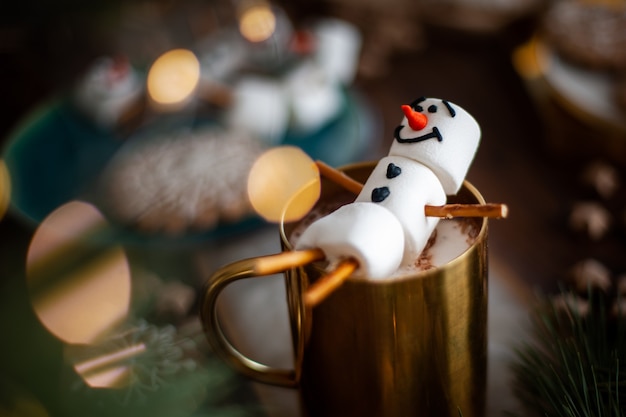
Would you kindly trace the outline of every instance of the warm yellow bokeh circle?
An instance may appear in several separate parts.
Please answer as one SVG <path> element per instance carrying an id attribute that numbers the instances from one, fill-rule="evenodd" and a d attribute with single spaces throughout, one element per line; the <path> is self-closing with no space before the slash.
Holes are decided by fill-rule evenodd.
<path id="1" fill-rule="evenodd" d="M 165 105 L 172 105 L 181 103 L 187 100 L 194 92 L 199 82 L 200 76 L 200 64 L 198 59 L 194 53 L 185 49 L 176 49 L 167 52 L 160 56 L 153 64 L 149 71 L 147 79 L 147 87 L 150 97 L 157 103 Z"/>
<path id="2" fill-rule="evenodd" d="M 258 5 L 246 9 L 241 15 L 239 21 L 239 28 L 242 36 L 252 42 L 262 42 L 270 38 L 273 34 L 276 28 L 276 16 L 268 5 Z"/>
<path id="3" fill-rule="evenodd" d="M 307 154 L 298 147 L 290 146 L 271 148 L 259 157 L 250 171 L 248 181 L 248 196 L 253 207 L 258 214 L 265 219 L 272 222 L 278 222 L 282 220 L 288 222 L 298 220 L 308 213 L 320 197 L 320 175 L 316 164 Z"/>
<path id="4" fill-rule="evenodd" d="M 95 207 L 87 203 L 74 201 L 60 207 L 44 219 L 33 235 L 27 254 L 26 276 L 33 309 L 44 326 L 59 339 L 71 344 L 90 344 L 99 340 L 125 319 L 129 312 L 131 291 L 130 268 L 126 255 L 120 245 L 103 243 L 98 241 L 108 226 L 104 218 Z"/>

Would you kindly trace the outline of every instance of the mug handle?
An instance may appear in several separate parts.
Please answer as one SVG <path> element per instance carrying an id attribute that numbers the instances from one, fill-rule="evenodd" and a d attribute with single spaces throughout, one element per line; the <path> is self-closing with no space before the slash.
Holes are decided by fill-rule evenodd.
<path id="1" fill-rule="evenodd" d="M 284 387 L 295 388 L 298 384 L 296 371 L 273 368 L 250 359 L 233 346 L 223 332 L 217 312 L 217 300 L 220 294 L 229 284 L 242 279 L 259 277 L 284 272 L 288 269 L 322 259 L 324 255 L 318 250 L 310 250 L 306 251 L 289 251 L 278 254 L 241 260 L 222 267 L 213 274 L 206 285 L 200 305 L 200 314 L 207 340 L 218 356 L 242 374 L 259 382 Z"/>

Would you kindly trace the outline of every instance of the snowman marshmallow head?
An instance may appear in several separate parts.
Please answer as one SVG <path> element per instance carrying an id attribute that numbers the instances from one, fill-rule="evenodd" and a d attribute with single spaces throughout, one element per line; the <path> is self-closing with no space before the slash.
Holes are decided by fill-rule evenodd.
<path id="1" fill-rule="evenodd" d="M 408 105 L 401 106 L 405 116 L 394 132 L 394 140 L 389 152 L 389 156 L 402 156 L 416 161 L 426 166 L 436 174 L 447 195 L 457 194 L 463 182 L 477 150 L 481 135 L 480 127 L 474 118 L 462 108 L 445 100 L 421 97 Z"/>

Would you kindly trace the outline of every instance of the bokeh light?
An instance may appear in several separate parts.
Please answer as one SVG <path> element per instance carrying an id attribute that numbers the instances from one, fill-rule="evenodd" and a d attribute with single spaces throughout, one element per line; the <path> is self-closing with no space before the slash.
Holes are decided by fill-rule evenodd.
<path id="1" fill-rule="evenodd" d="M 119 245 L 112 245 L 104 242 L 108 226 L 100 212 L 91 204 L 75 201 L 63 205 L 48 216 L 37 229 L 30 244 L 27 255 L 26 275 L 33 308 L 43 325 L 54 335 L 67 343 L 86 344 L 92 343 L 103 337 L 126 317 L 129 310 L 131 286 L 129 265 L 125 253 Z"/>
<path id="2" fill-rule="evenodd" d="M 166 52 L 156 59 L 149 71 L 147 79 L 147 88 L 149 95 L 154 102 L 161 105 L 170 106 L 182 105 L 189 99 L 196 89 L 198 85 L 200 77 L 200 64 L 198 59 L 194 53 L 185 49 L 177 49 Z"/>
<path id="3" fill-rule="evenodd" d="M 9 206 L 11 189 L 10 188 L 10 179 L 8 170 L 5 162 L 0 159 L 0 220 L 2 219 L 6 212 Z"/>
<path id="4" fill-rule="evenodd" d="M 269 5 L 261 4 L 259 5 L 255 5 L 244 10 L 239 19 L 239 30 L 243 37 L 252 42 L 262 42 L 270 38 L 276 30 L 276 17 Z"/>
<path id="5" fill-rule="evenodd" d="M 250 171 L 248 179 L 248 195 L 252 206 L 259 215 L 268 221 L 277 222 L 283 220 L 287 222 L 298 220 L 308 213 L 320 196 L 320 175 L 316 164 L 306 153 L 299 148 L 291 146 L 271 148 L 258 158 Z"/>

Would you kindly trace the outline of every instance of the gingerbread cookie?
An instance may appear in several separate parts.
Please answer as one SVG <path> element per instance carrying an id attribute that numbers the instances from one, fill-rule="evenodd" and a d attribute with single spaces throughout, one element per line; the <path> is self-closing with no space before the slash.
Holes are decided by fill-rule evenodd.
<path id="1" fill-rule="evenodd" d="M 258 140 L 241 132 L 228 131 L 212 126 L 197 130 L 182 131 L 169 135 L 138 138 L 126 144 L 110 162 L 102 175 L 99 199 L 108 215 L 117 222 L 135 227 L 148 232 L 183 233 L 189 230 L 203 230 L 215 227 L 218 223 L 236 221 L 252 214 L 247 195 L 247 175 L 254 161 L 261 151 Z"/>

